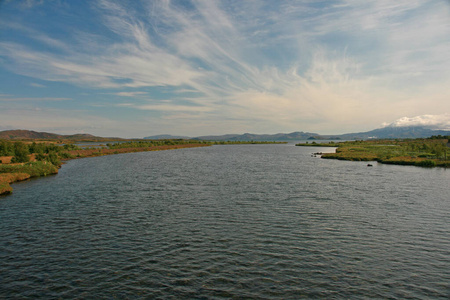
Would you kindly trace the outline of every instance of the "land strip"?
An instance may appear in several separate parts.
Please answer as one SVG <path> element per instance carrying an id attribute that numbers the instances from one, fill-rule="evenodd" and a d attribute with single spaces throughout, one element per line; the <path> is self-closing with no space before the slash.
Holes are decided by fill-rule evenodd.
<path id="1" fill-rule="evenodd" d="M 64 140 L 56 142 L 49 140 L 24 140 L 15 142 L 4 140 L 0 140 L 0 195 L 9 194 L 13 191 L 10 183 L 27 179 L 33 177 L 44 176 L 58 173 L 58 168 L 61 167 L 62 162 L 73 159 L 127 153 L 178 149 L 187 148 L 203 147 L 215 145 L 240 144 L 258 144 L 281 143 L 279 142 L 259 142 L 251 141 L 247 142 L 239 141 L 205 141 L 178 139 L 172 140 L 122 140 L 115 143 L 105 143 L 88 146 L 81 146 L 76 144 L 71 140 Z"/>
<path id="2" fill-rule="evenodd" d="M 104 147 L 100 148 L 93 148 L 83 149 L 75 147 L 56 146 L 62 149 L 55 148 L 51 145 L 52 150 L 46 152 L 48 153 L 38 153 L 26 154 L 26 158 L 27 162 L 14 163 L 14 159 L 18 156 L 0 156 L 0 195 L 10 194 L 13 190 L 10 184 L 19 181 L 25 180 L 34 177 L 45 176 L 53 174 L 57 174 L 62 161 L 66 161 L 72 159 L 83 158 L 107 155 L 138 152 L 167 150 L 210 146 L 212 144 L 204 143 L 184 143 L 182 144 L 169 144 L 152 146 L 148 144 L 144 147 L 126 147 L 126 145 L 117 149 Z M 73 150 L 66 150 L 71 148 L 77 148 Z M 111 144 L 112 148 L 117 144 Z M 55 149 L 61 151 L 54 151 Z"/>
<path id="3" fill-rule="evenodd" d="M 306 143 L 296 144 L 296 146 L 333 147 L 337 147 L 336 153 L 325 153 L 320 156 L 325 159 L 334 159 L 356 161 L 375 161 L 386 164 L 409 165 L 425 167 L 450 167 L 450 153 L 449 140 L 447 136 L 435 136 L 427 139 L 377 140 L 341 142 L 337 143 L 332 142 L 324 144 L 318 143 Z"/>

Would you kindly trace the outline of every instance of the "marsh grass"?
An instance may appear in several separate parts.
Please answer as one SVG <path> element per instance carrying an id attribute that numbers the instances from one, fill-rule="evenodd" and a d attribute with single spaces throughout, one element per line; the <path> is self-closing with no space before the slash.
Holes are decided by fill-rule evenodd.
<path id="1" fill-rule="evenodd" d="M 34 162 L 20 164 L 4 164 L 0 165 L 0 174 L 9 173 L 22 173 L 29 174 L 31 177 L 46 176 L 46 175 L 58 173 L 58 167 L 48 162 L 44 161 L 38 161 Z"/>
<path id="2" fill-rule="evenodd" d="M 58 167 L 46 161 L 37 161 L 35 162 L 26 163 L 18 164 L 4 164 L 0 165 L 0 195 L 7 194 L 12 192 L 12 187 L 8 184 L 18 181 L 24 180 L 33 177 L 45 176 L 58 173 Z"/>
<path id="3" fill-rule="evenodd" d="M 381 163 L 405 165 L 412 165 L 424 167 L 433 167 L 437 166 L 446 167 L 450 166 L 450 162 L 449 157 L 450 153 L 450 149 L 447 145 L 448 139 L 412 139 L 410 140 L 382 140 L 360 141 L 346 142 L 338 143 L 337 148 L 335 153 L 327 153 L 322 155 L 322 158 L 356 161 L 377 161 Z"/>

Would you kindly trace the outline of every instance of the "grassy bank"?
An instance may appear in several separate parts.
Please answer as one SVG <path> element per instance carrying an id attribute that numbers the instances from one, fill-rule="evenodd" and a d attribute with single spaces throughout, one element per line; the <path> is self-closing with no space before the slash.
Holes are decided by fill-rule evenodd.
<path id="1" fill-rule="evenodd" d="M 338 147 L 341 142 L 335 142 L 331 141 L 327 143 L 318 143 L 314 142 L 308 143 L 310 142 L 300 143 L 296 144 L 296 146 L 301 146 L 318 147 Z"/>
<path id="2" fill-rule="evenodd" d="M 428 167 L 450 167 L 450 149 L 447 145 L 449 139 L 439 138 L 430 138 L 428 139 L 383 140 L 357 141 L 335 143 L 336 153 L 327 153 L 322 155 L 322 158 L 329 159 L 334 159 L 356 161 L 375 161 L 386 164 L 409 165 Z M 330 144 L 314 144 L 296 144 L 299 146 L 330 146 Z"/>
<path id="3" fill-rule="evenodd" d="M 23 180 L 34 177 L 45 176 L 58 173 L 58 167 L 49 162 L 45 161 L 37 161 L 35 162 L 24 163 L 18 164 L 0 164 L 0 195 L 7 194 L 11 193 L 13 189 L 10 185 L 10 183 Z"/>

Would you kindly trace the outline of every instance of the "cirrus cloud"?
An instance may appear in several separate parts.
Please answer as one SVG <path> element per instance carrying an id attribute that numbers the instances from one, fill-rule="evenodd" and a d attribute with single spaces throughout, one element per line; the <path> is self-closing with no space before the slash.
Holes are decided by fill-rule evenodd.
<path id="1" fill-rule="evenodd" d="M 32 80 L 52 82 L 52 88 L 32 89 L 40 95 L 25 95 L 19 88 L 12 92 L 9 86 L 0 82 L 1 91 L 13 95 L 7 99 L 25 100 L 40 99 L 48 105 L 50 99 L 68 100 L 75 89 L 93 96 L 75 97 L 78 105 L 90 113 L 119 122 L 134 122 L 140 117 L 144 125 L 151 116 L 153 122 L 171 119 L 170 126 L 174 134 L 195 135 L 225 133 L 230 129 L 259 133 L 304 130 L 331 134 L 372 129 L 383 121 L 424 114 L 433 115 L 450 111 L 449 95 L 450 75 L 450 15 L 448 1 L 374 1 L 341 0 L 332 2 L 296 1 L 215 1 L 211 0 L 126 2 L 110 0 L 99 0 L 88 2 L 69 2 L 57 6 L 45 1 L 29 1 L 28 13 L 36 12 L 32 18 L 23 18 L 24 6 L 14 9 L 14 0 L 3 5 L 11 14 L 0 14 L 3 37 L 0 47 L 1 71 L 31 78 L 26 86 L 41 87 Z M 432 121 L 422 116 L 419 120 L 403 119 L 398 124 Z M 61 96 L 55 97 L 50 90 L 59 87 Z M 198 127 L 200 118 L 204 129 Z"/>

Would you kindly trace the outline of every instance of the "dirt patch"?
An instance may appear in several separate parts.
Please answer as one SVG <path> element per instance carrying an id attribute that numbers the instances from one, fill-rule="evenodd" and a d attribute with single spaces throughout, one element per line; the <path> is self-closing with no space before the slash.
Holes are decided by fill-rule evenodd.
<path id="1" fill-rule="evenodd" d="M 0 156 L 0 160 L 3 164 L 7 164 L 11 163 L 11 158 L 12 160 L 13 156 Z"/>

